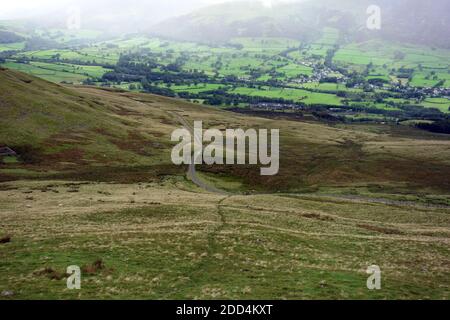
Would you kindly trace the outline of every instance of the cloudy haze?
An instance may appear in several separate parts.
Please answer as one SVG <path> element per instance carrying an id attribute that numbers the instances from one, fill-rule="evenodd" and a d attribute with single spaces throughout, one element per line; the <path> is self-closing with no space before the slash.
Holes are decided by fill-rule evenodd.
<path id="1" fill-rule="evenodd" d="M 101 7 L 104 1 L 71 0 L 6 0 L 1 4 L 0 11 L 0 19 L 19 19 L 35 17 L 62 11 L 73 6 L 79 6 L 82 8 L 96 6 L 96 8 Z M 220 3 L 240 0 L 140 0 L 138 1 L 127 1 L 126 6 L 132 11 L 133 7 L 138 8 L 152 6 L 152 12 L 149 12 L 150 15 L 160 20 L 176 15 L 187 13 L 201 7 Z M 268 7 L 280 2 L 285 2 L 300 1 L 302 0 L 247 0 L 254 2 L 259 2 Z M 111 5 L 113 7 L 119 4 L 123 6 L 125 2 L 116 0 L 109 0 L 106 8 L 106 12 Z"/>

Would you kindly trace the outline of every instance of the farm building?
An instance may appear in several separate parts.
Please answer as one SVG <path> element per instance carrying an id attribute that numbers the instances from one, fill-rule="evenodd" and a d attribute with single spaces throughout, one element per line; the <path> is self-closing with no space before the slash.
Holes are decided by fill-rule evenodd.
<path id="1" fill-rule="evenodd" d="M 0 147 L 0 157 L 9 156 L 15 156 L 18 154 L 15 151 L 8 147 Z"/>

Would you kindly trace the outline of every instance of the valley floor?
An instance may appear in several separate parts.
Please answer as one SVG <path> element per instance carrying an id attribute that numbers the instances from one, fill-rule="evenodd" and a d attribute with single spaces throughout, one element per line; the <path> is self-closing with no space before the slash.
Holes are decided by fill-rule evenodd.
<path id="1" fill-rule="evenodd" d="M 0 236 L 9 235 L 11 241 L 0 245 L 0 292 L 12 292 L 15 299 L 233 299 L 450 299 L 450 207 L 426 207 L 406 202 L 375 202 L 364 198 L 348 199 L 322 195 L 222 195 L 207 193 L 182 178 L 169 178 L 159 183 L 113 184 L 92 182 L 42 181 L 14 181 L 0 184 Z M 82 267 L 82 290 L 70 291 L 66 288 L 65 269 L 72 264 Z M 382 269 L 382 291 L 368 291 L 366 269 L 375 263 Z"/>

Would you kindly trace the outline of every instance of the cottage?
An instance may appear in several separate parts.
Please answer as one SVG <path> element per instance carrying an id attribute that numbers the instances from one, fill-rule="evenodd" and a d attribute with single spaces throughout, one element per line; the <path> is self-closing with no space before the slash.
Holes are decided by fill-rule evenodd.
<path id="1" fill-rule="evenodd" d="M 11 156 L 16 156 L 17 154 L 16 152 L 8 147 L 0 147 L 0 157 Z"/>

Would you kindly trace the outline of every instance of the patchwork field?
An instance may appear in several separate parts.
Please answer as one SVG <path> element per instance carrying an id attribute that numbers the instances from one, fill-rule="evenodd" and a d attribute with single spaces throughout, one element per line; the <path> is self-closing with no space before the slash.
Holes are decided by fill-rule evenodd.
<path id="1" fill-rule="evenodd" d="M 105 40 L 91 30 L 82 30 L 77 33 L 58 30 L 39 30 L 38 35 L 44 39 L 54 41 L 58 48 L 44 48 L 40 50 L 29 49 L 29 42 L 0 45 L 0 50 L 8 50 L 9 45 L 17 51 L 10 54 L 4 62 L 3 66 L 34 75 L 55 83 L 89 84 L 138 92 L 146 92 L 180 97 L 193 102 L 218 106 L 225 108 L 232 106 L 243 108 L 269 102 L 306 105 L 310 112 L 330 113 L 326 118 L 353 122 L 396 123 L 399 118 L 404 123 L 418 123 L 422 121 L 446 121 L 449 105 L 445 100 L 445 88 L 450 87 L 448 50 L 410 45 L 377 40 L 348 43 L 338 29 L 324 27 L 315 39 L 302 42 L 294 39 L 266 37 L 238 37 L 221 44 L 207 44 L 148 37 L 144 35 L 131 35 Z M 444 99 L 443 103 L 429 103 L 434 99 Z M 413 90 L 420 90 L 416 97 L 411 98 Z M 335 114 L 331 109 L 340 108 L 339 114 Z M 439 92 L 430 91 L 432 87 L 439 88 Z M 396 88 L 400 83 L 404 88 Z M 421 110 L 407 111 L 412 108 Z"/>
<path id="2" fill-rule="evenodd" d="M 266 97 L 271 98 L 282 98 L 288 100 L 292 100 L 296 102 L 303 102 L 307 104 L 313 104 L 336 105 L 341 105 L 341 99 L 340 99 L 334 95 L 321 93 L 316 93 L 303 90 L 299 89 L 294 89 L 288 88 L 284 89 L 274 88 L 268 88 L 256 89 L 243 87 L 241 88 L 237 88 L 231 91 L 231 93 L 236 94 L 252 96 Z"/>
<path id="3" fill-rule="evenodd" d="M 350 44 L 340 49 L 336 54 L 334 59 L 337 63 L 341 63 L 346 66 L 358 70 L 358 64 L 361 69 L 370 64 L 378 67 L 378 72 L 386 77 L 393 69 L 413 69 L 414 71 L 410 84 L 417 87 L 431 87 L 439 83 L 439 81 L 444 80 L 443 87 L 450 87 L 449 74 L 450 61 L 448 53 L 444 50 L 435 48 L 431 49 L 422 47 L 381 43 L 376 41 Z"/>
<path id="4" fill-rule="evenodd" d="M 6 62 L 3 66 L 33 75 L 52 82 L 59 83 L 65 82 L 78 84 L 89 78 L 101 78 L 104 74 L 111 70 L 96 66 L 88 66 L 69 64 L 62 63 L 54 64 L 56 63 L 30 62 L 29 64 L 25 64 L 10 62 Z"/>

